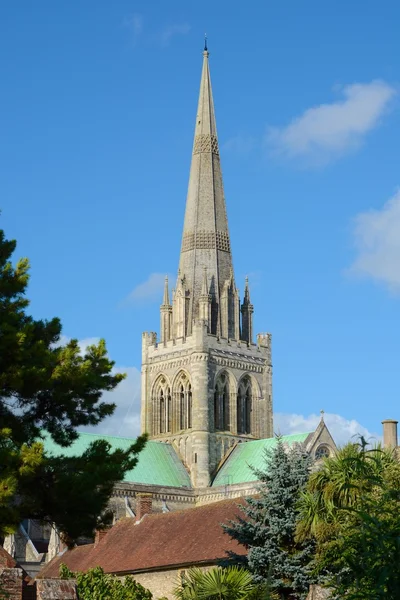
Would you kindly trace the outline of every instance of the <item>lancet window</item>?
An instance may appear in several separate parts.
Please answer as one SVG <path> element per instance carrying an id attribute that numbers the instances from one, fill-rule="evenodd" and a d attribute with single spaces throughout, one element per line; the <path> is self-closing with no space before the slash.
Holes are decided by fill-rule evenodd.
<path id="1" fill-rule="evenodd" d="M 229 399 L 230 398 L 229 381 L 228 377 L 226 373 L 221 373 L 218 377 L 215 388 L 214 395 L 214 418 L 215 430 L 230 431 L 230 422 Z"/>
<path id="2" fill-rule="evenodd" d="M 183 430 L 192 428 L 192 415 L 193 411 L 192 402 L 192 389 L 190 381 L 184 372 L 182 373 L 178 380 L 177 385 L 177 391 L 179 411 L 179 428 Z"/>
<path id="3" fill-rule="evenodd" d="M 251 433 L 251 424 L 252 402 L 252 387 L 250 378 L 246 376 L 241 381 L 239 385 L 237 397 L 237 430 L 238 434 L 247 434 Z"/>
<path id="4" fill-rule="evenodd" d="M 165 377 L 162 377 L 156 386 L 154 397 L 155 415 L 156 420 L 155 425 L 155 431 L 161 434 L 166 433 L 170 433 L 172 430 L 172 405 L 171 390 Z"/>

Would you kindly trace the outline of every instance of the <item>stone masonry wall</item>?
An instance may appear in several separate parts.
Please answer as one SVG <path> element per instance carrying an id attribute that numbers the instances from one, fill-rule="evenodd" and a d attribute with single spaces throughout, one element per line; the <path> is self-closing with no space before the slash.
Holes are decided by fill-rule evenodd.
<path id="1" fill-rule="evenodd" d="M 317 585 L 312 585 L 311 584 L 309 593 L 307 597 L 307 600 L 329 600 L 330 596 L 330 591 Z"/>
<path id="2" fill-rule="evenodd" d="M 50 579 L 46 580 L 36 579 L 37 591 L 37 600 L 77 600 L 76 584 L 75 580 Z"/>
<path id="3" fill-rule="evenodd" d="M 154 599 L 165 597 L 170 600 L 174 600 L 173 590 L 178 586 L 188 567 L 183 567 L 178 569 L 172 569 L 155 572 L 139 573 L 134 573 L 133 578 L 143 586 L 151 591 Z M 202 570 L 207 570 L 212 567 L 208 566 L 206 567 L 201 567 Z"/>
<path id="4" fill-rule="evenodd" d="M 10 600 L 22 600 L 23 573 L 21 568 L 0 568 L 0 598 Z"/>

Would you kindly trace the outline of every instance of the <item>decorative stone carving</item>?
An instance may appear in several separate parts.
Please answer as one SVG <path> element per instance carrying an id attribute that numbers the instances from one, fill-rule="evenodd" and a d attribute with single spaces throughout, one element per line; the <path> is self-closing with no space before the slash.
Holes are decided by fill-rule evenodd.
<path id="1" fill-rule="evenodd" d="M 207 353 L 197 353 L 190 356 L 178 359 L 169 360 L 161 362 L 156 363 L 152 365 L 148 369 L 150 373 L 155 373 L 161 371 L 174 369 L 184 367 L 197 362 L 204 361 L 204 362 L 208 361 L 209 357 Z"/>
<path id="2" fill-rule="evenodd" d="M 204 134 L 198 134 L 195 138 L 193 154 L 211 152 L 217 155 L 219 155 L 218 141 L 216 135 Z"/>
<path id="3" fill-rule="evenodd" d="M 196 233 L 190 232 L 183 235 L 181 252 L 186 252 L 195 249 L 215 249 L 230 253 L 230 246 L 229 233 L 222 231 L 207 231 L 201 230 Z"/>

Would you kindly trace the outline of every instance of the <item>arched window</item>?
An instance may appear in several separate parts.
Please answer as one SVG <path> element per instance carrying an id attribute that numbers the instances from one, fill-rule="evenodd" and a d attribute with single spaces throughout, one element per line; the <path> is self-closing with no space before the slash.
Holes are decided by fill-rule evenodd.
<path id="1" fill-rule="evenodd" d="M 167 432 L 172 432 L 172 400 L 170 390 L 168 387 L 167 404 L 167 408 L 166 406 L 167 412 Z"/>
<path id="2" fill-rule="evenodd" d="M 320 445 L 317 449 L 315 453 L 315 459 L 317 460 L 321 460 L 327 458 L 329 458 L 330 454 L 329 448 L 328 447 L 324 445 Z"/>
<path id="3" fill-rule="evenodd" d="M 237 397 L 237 430 L 238 434 L 251 434 L 252 395 L 252 387 L 250 378 L 246 376 L 240 381 Z"/>
<path id="4" fill-rule="evenodd" d="M 181 430 L 189 429 L 192 428 L 192 416 L 193 412 L 192 403 L 192 390 L 190 381 L 185 373 L 181 373 L 174 387 L 177 400 L 177 404 L 179 407 L 179 426 Z"/>
<path id="5" fill-rule="evenodd" d="M 191 386 L 189 383 L 188 390 L 188 398 L 187 409 L 188 407 L 187 422 L 188 420 L 187 426 L 189 429 L 192 428 L 192 395 Z"/>
<path id="6" fill-rule="evenodd" d="M 153 430 L 155 434 L 163 434 L 172 432 L 172 407 L 170 387 L 169 387 L 165 376 L 161 376 L 157 381 L 154 389 L 153 398 Z"/>
<path id="7" fill-rule="evenodd" d="M 164 393 L 162 389 L 161 388 L 159 401 L 160 417 L 160 433 L 165 433 L 166 431 L 166 421 L 165 417 L 166 415 L 166 411 Z"/>
<path id="8" fill-rule="evenodd" d="M 185 394 L 184 387 L 182 384 L 180 387 L 180 429 L 185 429 Z"/>
<path id="9" fill-rule="evenodd" d="M 214 420 L 215 430 L 230 431 L 230 418 L 229 401 L 230 397 L 229 388 L 229 380 L 226 373 L 221 373 L 218 377 L 215 387 L 214 396 Z"/>

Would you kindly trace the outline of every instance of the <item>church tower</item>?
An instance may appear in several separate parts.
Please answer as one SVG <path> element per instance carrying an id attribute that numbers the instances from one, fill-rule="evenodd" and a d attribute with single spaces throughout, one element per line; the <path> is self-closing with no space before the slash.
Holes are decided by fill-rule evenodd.
<path id="1" fill-rule="evenodd" d="M 162 305 L 160 341 L 154 332 L 144 332 L 142 343 L 142 389 L 141 428 L 151 439 L 173 444 L 190 473 L 193 485 L 198 488 L 207 487 L 223 458 L 236 443 L 273 436 L 271 342 L 271 334 L 258 334 L 255 343 L 253 337 L 253 309 L 247 277 L 242 304 L 235 281 L 224 193 L 209 65 L 209 53 L 205 46 L 196 122 L 178 273 L 176 284 L 170 299 L 169 284 L 166 278 Z"/>

